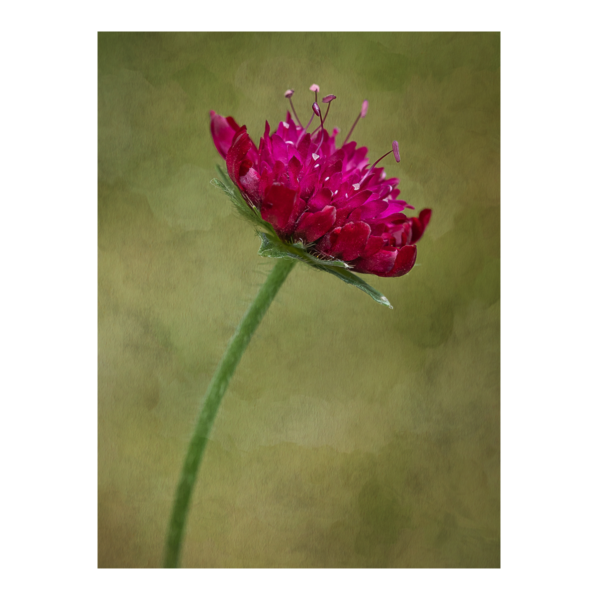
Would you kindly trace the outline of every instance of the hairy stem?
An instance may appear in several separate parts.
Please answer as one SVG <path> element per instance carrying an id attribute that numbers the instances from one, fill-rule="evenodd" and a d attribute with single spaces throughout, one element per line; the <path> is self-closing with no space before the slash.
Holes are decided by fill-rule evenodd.
<path id="1" fill-rule="evenodd" d="M 223 396 L 239 362 L 252 336 L 287 276 L 295 264 L 295 260 L 278 259 L 274 267 L 243 318 L 230 341 L 210 384 L 190 443 L 182 470 L 172 510 L 166 545 L 164 566 L 168 568 L 178 567 L 183 537 L 192 494 L 203 454 L 207 444 L 208 438 Z"/>

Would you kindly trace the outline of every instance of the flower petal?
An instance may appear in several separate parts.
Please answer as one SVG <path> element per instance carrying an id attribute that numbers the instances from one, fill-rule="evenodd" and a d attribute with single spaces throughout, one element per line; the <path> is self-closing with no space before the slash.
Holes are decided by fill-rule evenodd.
<path id="1" fill-rule="evenodd" d="M 349 218 L 350 221 L 366 220 L 374 218 L 380 215 L 388 206 L 387 202 L 380 200 L 374 200 L 366 203 L 353 211 Z"/>
<path id="2" fill-rule="evenodd" d="M 317 250 L 322 253 L 327 255 L 331 255 L 331 250 L 337 239 L 341 231 L 341 227 L 337 227 L 331 231 L 321 239 L 317 245 Z"/>
<path id="3" fill-rule="evenodd" d="M 390 271 L 382 276 L 389 277 L 398 277 L 404 275 L 410 271 L 415 264 L 417 252 L 417 247 L 414 245 L 408 245 L 399 249 L 394 265 Z"/>
<path id="4" fill-rule="evenodd" d="M 412 217 L 411 221 L 412 225 L 412 232 L 411 243 L 415 244 L 420 240 L 431 219 L 431 208 L 425 208 L 420 212 L 418 217 Z"/>
<path id="5" fill-rule="evenodd" d="M 265 197 L 262 202 L 260 209 L 261 215 L 264 220 L 270 223 L 278 230 L 283 230 L 289 221 L 294 205 L 294 200 L 296 196 L 296 190 L 288 188 L 276 182 L 266 190 Z"/>
<path id="6" fill-rule="evenodd" d="M 233 117 L 228 117 L 226 118 L 219 115 L 212 109 L 210 112 L 210 131 L 213 137 L 213 141 L 220 155 L 224 158 L 227 156 L 227 151 L 231 148 L 231 144 L 233 137 L 240 128 Z"/>
<path id="7" fill-rule="evenodd" d="M 357 272 L 374 274 L 380 276 L 386 276 L 393 268 L 399 252 L 396 248 L 390 249 L 392 250 L 382 249 L 369 257 L 363 258 L 356 262 L 355 269 Z"/>
<path id="8" fill-rule="evenodd" d="M 341 257 L 345 261 L 352 261 L 358 257 L 368 238 L 371 232 L 370 227 L 365 222 L 349 223 L 343 226 L 331 250 L 332 255 Z"/>
<path id="9" fill-rule="evenodd" d="M 211 110 L 210 112 L 211 120 L 210 127 L 214 143 L 220 155 L 225 159 L 236 132 L 241 128 L 232 117 L 224 117 Z"/>
<path id="10" fill-rule="evenodd" d="M 298 193 L 295 194 L 293 206 L 289 219 L 285 227 L 281 228 L 280 235 L 284 236 L 288 236 L 292 234 L 295 228 L 295 225 L 300 215 L 304 213 L 306 209 L 306 202 L 302 199 L 300 197 Z"/>
<path id="11" fill-rule="evenodd" d="M 411 219 L 412 225 L 412 233 L 411 242 L 416 243 L 422 236 L 430 220 L 431 216 L 431 209 L 424 209 L 420 212 L 419 217 L 414 217 Z"/>
<path id="12" fill-rule="evenodd" d="M 331 230 L 335 222 L 336 208 L 330 205 L 315 213 L 305 212 L 300 218 L 296 227 L 295 234 L 295 239 L 301 239 L 308 243 L 312 243 L 324 235 Z"/>
<path id="13" fill-rule="evenodd" d="M 361 257 L 365 258 L 371 256 L 376 253 L 383 248 L 384 244 L 384 237 L 378 236 L 370 235 L 361 253 Z"/>
<path id="14" fill-rule="evenodd" d="M 260 178 L 255 169 L 249 168 L 245 175 L 240 177 L 240 182 L 249 199 L 250 199 L 252 203 L 258 206 L 261 200 L 259 190 L 260 182 Z"/>
<path id="15" fill-rule="evenodd" d="M 311 198 L 308 204 L 309 209 L 314 210 L 320 210 L 331 203 L 332 193 L 330 189 L 326 188 L 322 188 Z"/>
<path id="16" fill-rule="evenodd" d="M 396 226 L 395 225 L 392 233 L 391 234 L 395 241 L 395 246 L 401 247 L 413 243 L 412 235 L 413 229 L 411 220 L 407 222 Z"/>
<path id="17" fill-rule="evenodd" d="M 226 161 L 227 168 L 229 175 L 235 184 L 240 188 L 240 170 L 250 150 L 255 147 L 247 132 L 246 126 L 242 126 L 235 134 L 231 146 L 227 152 Z M 242 175 L 248 171 L 247 162 L 244 166 L 245 171 Z"/>
<path id="18" fill-rule="evenodd" d="M 288 172 L 290 176 L 290 180 L 295 184 L 298 183 L 299 176 L 302 169 L 302 165 L 300 161 L 294 156 L 292 156 L 288 164 Z"/>

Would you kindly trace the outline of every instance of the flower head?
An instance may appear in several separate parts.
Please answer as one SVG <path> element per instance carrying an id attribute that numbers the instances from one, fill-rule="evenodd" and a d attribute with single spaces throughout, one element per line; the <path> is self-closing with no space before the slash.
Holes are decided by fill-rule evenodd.
<path id="1" fill-rule="evenodd" d="M 383 277 L 396 277 L 408 273 L 416 261 L 416 245 L 429 223 L 431 211 L 425 208 L 418 216 L 406 216 L 403 211 L 412 207 L 399 198 L 398 178 L 388 178 L 383 168 L 376 165 L 392 152 L 397 162 L 401 161 L 398 144 L 395 140 L 390 151 L 372 164 L 367 157 L 367 148 L 348 141 L 357 122 L 367 114 L 368 102 L 364 100 L 360 113 L 343 143 L 337 144 L 338 129 L 326 130 L 325 123 L 335 96 L 329 95 L 321 99 L 328 109 L 322 111 L 316 98 L 320 88 L 315 83 L 310 89 L 315 95 L 310 122 L 302 126 L 292 103 L 292 90 L 286 91 L 295 119 L 289 112 L 273 133 L 268 121 L 258 146 L 251 140 L 245 126 L 239 126 L 232 117 L 225 118 L 211 111 L 211 132 L 218 151 L 226 160 L 228 174 L 247 204 L 258 211 L 263 220 L 269 223 L 283 242 L 303 247 L 309 254 L 319 258 L 343 261 L 346 268 Z M 311 124 L 315 116 L 320 123 L 311 131 Z"/>

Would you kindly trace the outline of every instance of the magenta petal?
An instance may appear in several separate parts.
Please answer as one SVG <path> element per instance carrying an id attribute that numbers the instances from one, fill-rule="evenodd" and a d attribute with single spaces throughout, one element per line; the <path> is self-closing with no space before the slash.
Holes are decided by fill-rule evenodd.
<path id="1" fill-rule="evenodd" d="M 274 134 L 271 138 L 273 157 L 277 161 L 281 161 L 287 165 L 288 159 L 288 145 L 283 141 L 281 137 L 276 134 Z"/>
<path id="2" fill-rule="evenodd" d="M 431 216 L 431 209 L 425 209 L 420 212 L 419 217 L 415 217 L 411 218 L 412 233 L 411 238 L 411 243 L 416 243 L 422 236 L 430 220 Z"/>
<path id="3" fill-rule="evenodd" d="M 401 247 L 405 245 L 411 244 L 412 240 L 412 224 L 410 221 L 393 227 L 393 231 L 390 232 L 395 240 L 394 245 Z"/>
<path id="4" fill-rule="evenodd" d="M 341 231 L 341 227 L 337 227 L 324 236 L 319 242 L 316 247 L 319 252 L 327 255 L 331 255 L 331 250 L 333 246 L 336 242 L 339 235 Z"/>
<path id="5" fill-rule="evenodd" d="M 425 229 L 428 225 L 430 221 L 432 212 L 431 209 L 422 209 L 419 215 L 419 219 L 423 225 L 423 229 Z"/>
<path id="6" fill-rule="evenodd" d="M 311 243 L 320 238 L 333 228 L 335 221 L 336 209 L 332 206 L 327 206 L 320 211 L 315 213 L 305 212 L 300 218 L 296 227 L 295 234 L 295 238 L 304 240 L 307 243 Z"/>
<path id="7" fill-rule="evenodd" d="M 352 261 L 358 257 L 368 238 L 371 232 L 370 227 L 365 222 L 349 223 L 343 226 L 331 250 L 332 255 L 339 256 L 346 261 Z"/>
<path id="8" fill-rule="evenodd" d="M 276 182 L 267 190 L 261 206 L 261 215 L 264 220 L 270 223 L 277 229 L 281 230 L 285 228 L 290 218 L 294 205 L 294 201 L 296 194 L 296 190 L 289 189 L 281 184 Z"/>
<path id="9" fill-rule="evenodd" d="M 365 190 L 347 198 L 343 197 L 340 193 L 334 201 L 334 205 L 338 208 L 344 208 L 353 209 L 364 204 L 371 196 L 372 194 L 369 190 Z"/>
<path id="10" fill-rule="evenodd" d="M 417 252 L 417 248 L 414 244 L 413 245 L 405 246 L 399 249 L 394 265 L 390 271 L 383 276 L 390 277 L 398 277 L 404 275 L 410 271 L 415 264 Z"/>
<path id="11" fill-rule="evenodd" d="M 268 122 L 269 121 L 265 121 L 265 129 L 264 134 L 260 141 L 259 146 L 259 163 L 265 162 L 269 164 L 272 162 L 272 152 L 270 136 L 270 126 Z"/>
<path id="12" fill-rule="evenodd" d="M 380 251 L 384 245 L 384 238 L 381 236 L 370 235 L 361 253 L 361 257 L 368 257 Z"/>
<path id="13" fill-rule="evenodd" d="M 366 220 L 374 218 L 380 215 L 388 206 L 387 202 L 380 200 L 375 200 L 362 205 L 353 212 L 348 220 L 354 221 L 361 220 Z"/>
<path id="14" fill-rule="evenodd" d="M 227 164 L 227 171 L 232 180 L 238 187 L 242 187 L 240 181 L 240 170 L 248 152 L 254 146 L 244 124 L 235 134 L 225 160 Z M 248 167 L 244 171 L 248 173 Z"/>
<path id="15" fill-rule="evenodd" d="M 341 173 L 343 166 L 342 160 L 338 160 L 329 163 L 324 170 L 322 174 L 323 180 L 332 176 L 337 173 Z"/>
<path id="16" fill-rule="evenodd" d="M 308 204 L 309 209 L 314 210 L 321 210 L 326 206 L 330 204 L 332 196 L 331 190 L 327 188 L 322 188 L 311 198 Z"/>
<path id="17" fill-rule="evenodd" d="M 246 174 L 240 177 L 240 183 L 243 187 L 244 190 L 253 203 L 257 205 L 260 203 L 260 193 L 259 195 L 260 178 L 258 174 L 255 169 L 249 168 Z"/>
<path id="18" fill-rule="evenodd" d="M 289 162 L 288 167 L 288 171 L 293 183 L 297 182 L 302 169 L 302 165 L 300 161 L 294 156 L 292 156 Z"/>
<path id="19" fill-rule="evenodd" d="M 303 164 L 306 163 L 308 155 L 311 142 L 311 137 L 309 133 L 306 133 L 302 138 L 298 144 L 297 149 Z"/>
<path id="20" fill-rule="evenodd" d="M 227 153 L 231 146 L 234 136 L 240 127 L 232 117 L 225 118 L 211 110 L 210 112 L 211 120 L 210 127 L 213 140 L 218 151 L 223 158 L 226 158 Z"/>
<path id="21" fill-rule="evenodd" d="M 287 236 L 291 235 L 295 228 L 295 224 L 300 216 L 306 211 L 306 202 L 300 198 L 299 194 L 296 193 L 294 200 L 292 211 L 285 227 L 281 228 L 280 235 L 287 237 Z"/>
<path id="22" fill-rule="evenodd" d="M 307 199 L 311 197 L 317 185 L 319 180 L 319 176 L 317 172 L 313 170 L 313 172 L 303 177 L 300 183 L 301 190 L 300 194 L 303 199 Z"/>
<path id="23" fill-rule="evenodd" d="M 391 250 L 387 250 L 383 249 L 369 257 L 363 258 L 356 262 L 355 269 L 357 272 L 374 274 L 380 276 L 387 276 L 394 266 L 397 259 L 398 249 L 394 248 Z"/>

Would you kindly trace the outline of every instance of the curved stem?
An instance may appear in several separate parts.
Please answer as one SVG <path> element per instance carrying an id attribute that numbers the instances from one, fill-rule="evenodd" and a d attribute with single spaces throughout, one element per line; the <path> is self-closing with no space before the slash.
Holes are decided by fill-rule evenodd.
<path id="1" fill-rule="evenodd" d="M 232 337 L 210 384 L 190 443 L 182 470 L 171 515 L 166 546 L 164 566 L 168 568 L 178 567 L 183 536 L 192 493 L 203 454 L 207 444 L 209 434 L 219 408 L 221 400 L 240 360 L 253 334 L 296 261 L 278 258 L 275 265 Z"/>

